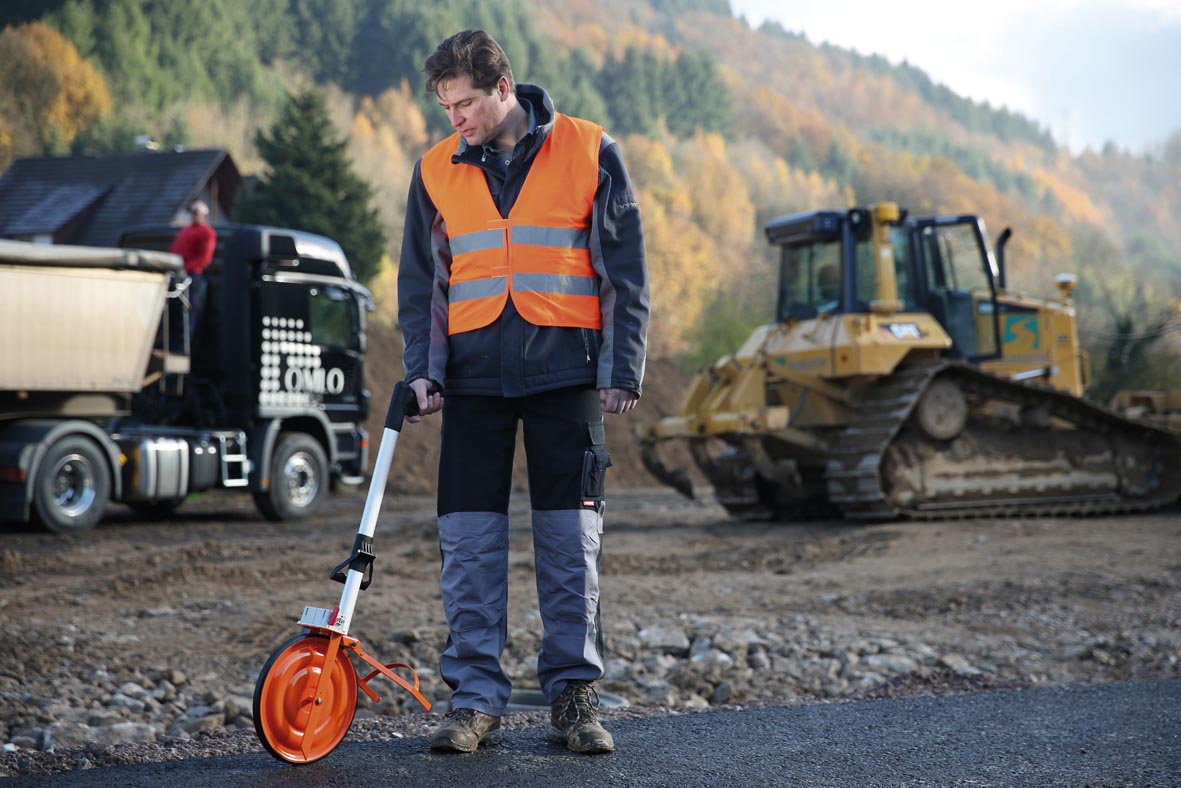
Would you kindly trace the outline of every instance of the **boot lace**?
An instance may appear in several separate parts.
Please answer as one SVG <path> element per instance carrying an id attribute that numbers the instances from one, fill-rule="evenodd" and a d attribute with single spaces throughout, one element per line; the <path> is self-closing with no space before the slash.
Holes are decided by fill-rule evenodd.
<path id="1" fill-rule="evenodd" d="M 560 695 L 558 713 L 559 718 L 568 724 L 593 724 L 598 722 L 594 709 L 599 705 L 599 697 L 597 691 L 587 682 L 570 682 Z"/>

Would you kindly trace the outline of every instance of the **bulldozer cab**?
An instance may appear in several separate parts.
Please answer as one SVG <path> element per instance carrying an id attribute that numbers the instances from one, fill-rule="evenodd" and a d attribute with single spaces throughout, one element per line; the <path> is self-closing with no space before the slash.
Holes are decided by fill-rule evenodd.
<path id="1" fill-rule="evenodd" d="M 930 312 L 951 337 L 953 345 L 948 355 L 973 361 L 981 361 L 997 358 L 1000 354 L 997 296 L 998 266 L 985 240 L 984 230 L 978 216 L 941 216 L 912 220 L 910 236 L 913 242 L 915 280 L 919 293 L 916 299 L 924 310 Z"/>
<path id="2" fill-rule="evenodd" d="M 998 266 L 987 244 L 979 218 L 972 215 L 909 219 L 902 212 L 893 220 L 876 214 L 874 208 L 800 214 L 778 220 L 768 227 L 768 239 L 781 248 L 778 322 L 809 321 L 822 315 L 924 313 L 932 315 L 952 339 L 951 356 L 977 362 L 997 358 L 1000 354 L 997 296 Z"/>
<path id="3" fill-rule="evenodd" d="M 820 316 L 866 312 L 879 295 L 870 213 L 865 209 L 855 209 L 847 212 L 831 211 L 810 212 L 782 218 L 771 223 L 766 230 L 770 242 L 780 247 L 780 287 L 777 311 L 778 322 L 811 320 Z M 888 282 L 889 299 L 893 299 L 894 282 Z M 901 278 L 908 280 L 904 271 Z"/>

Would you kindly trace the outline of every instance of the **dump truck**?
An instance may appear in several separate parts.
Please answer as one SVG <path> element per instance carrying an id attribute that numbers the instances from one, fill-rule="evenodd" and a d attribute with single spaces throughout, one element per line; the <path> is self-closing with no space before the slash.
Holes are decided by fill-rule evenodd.
<path id="1" fill-rule="evenodd" d="M 188 283 L 180 257 L 167 252 L 177 227 L 135 228 L 125 233 L 118 248 L 52 246 L 0 240 L 0 520 L 38 523 L 55 532 L 81 531 L 99 524 L 112 501 L 155 515 L 167 515 L 193 493 L 225 487 L 251 493 L 261 514 L 273 521 L 312 515 L 335 485 L 362 483 L 367 466 L 368 438 L 362 426 L 370 405 L 364 384 L 365 314 L 374 307 L 370 293 L 356 280 L 339 245 L 328 238 L 288 229 L 229 224 L 217 226 L 218 242 L 212 263 L 205 271 L 209 291 L 195 337 L 190 335 Z"/>
<path id="2" fill-rule="evenodd" d="M 1072 274 L 1057 276 L 1058 297 L 1042 299 L 1006 289 L 1004 248 L 1012 233 L 1007 228 L 991 246 L 982 219 L 974 214 L 915 217 L 891 202 L 847 209 L 811 211 L 778 218 L 764 228 L 769 242 L 779 248 L 779 286 L 776 321 L 755 329 L 738 350 L 700 371 L 692 380 L 676 414 L 638 425 L 644 464 L 655 477 L 692 498 L 695 492 L 689 471 L 665 460 L 669 443 L 684 443 L 722 505 L 733 514 L 791 517 L 841 516 L 868 519 L 1136 512 L 1174 503 L 1181 492 L 1181 442 L 1166 426 L 1090 402 L 1084 396 L 1090 363 L 1077 338 Z"/>

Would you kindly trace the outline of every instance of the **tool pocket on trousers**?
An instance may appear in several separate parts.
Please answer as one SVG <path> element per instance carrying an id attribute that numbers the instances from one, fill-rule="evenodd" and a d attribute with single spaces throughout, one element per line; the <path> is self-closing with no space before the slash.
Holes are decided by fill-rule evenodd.
<path id="1" fill-rule="evenodd" d="M 605 497 L 605 478 L 607 468 L 612 465 L 609 453 L 603 447 L 592 447 L 585 452 L 583 462 L 581 495 L 583 508 L 599 508 Z"/>

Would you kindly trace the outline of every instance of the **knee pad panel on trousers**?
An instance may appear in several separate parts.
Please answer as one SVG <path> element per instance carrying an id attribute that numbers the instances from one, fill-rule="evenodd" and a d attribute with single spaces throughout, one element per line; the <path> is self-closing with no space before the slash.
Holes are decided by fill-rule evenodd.
<path id="1" fill-rule="evenodd" d="M 452 631 L 461 632 L 495 626 L 505 616 L 507 603 L 508 531 L 507 517 L 498 513 L 480 512 L 451 513 L 439 518 L 439 540 L 443 558 L 440 583 L 448 626 Z"/>
<path id="2" fill-rule="evenodd" d="M 584 510 L 533 511 L 533 528 L 537 583 L 543 615 L 561 621 L 582 623 L 592 621 L 598 613 L 599 583 L 598 564 L 601 547 L 602 518 L 596 511 Z"/>

